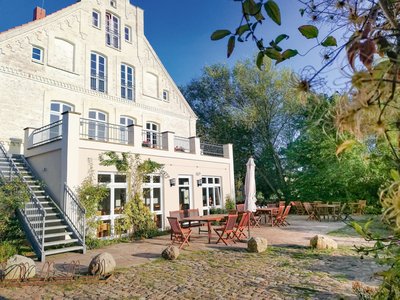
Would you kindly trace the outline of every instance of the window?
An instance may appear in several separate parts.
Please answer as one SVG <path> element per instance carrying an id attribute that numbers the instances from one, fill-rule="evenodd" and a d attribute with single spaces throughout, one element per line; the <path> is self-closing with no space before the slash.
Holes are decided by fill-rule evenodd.
<path id="1" fill-rule="evenodd" d="M 110 3 L 110 5 L 114 8 L 118 7 L 117 6 L 117 4 L 116 0 L 111 0 Z"/>
<path id="2" fill-rule="evenodd" d="M 99 111 L 91 110 L 88 116 L 90 121 L 88 123 L 88 135 L 89 139 L 99 140 L 103 141 L 107 139 L 106 125 L 107 117 L 105 113 Z"/>
<path id="3" fill-rule="evenodd" d="M 101 92 L 106 92 L 106 79 L 107 69 L 106 62 L 107 64 L 106 58 L 96 53 L 91 53 L 91 89 L 94 90 Z"/>
<path id="4" fill-rule="evenodd" d="M 146 129 L 144 132 L 144 137 L 143 146 L 145 146 L 155 148 L 159 146 L 161 146 L 161 140 L 158 133 L 158 125 L 152 122 L 147 122 L 146 125 Z"/>
<path id="5" fill-rule="evenodd" d="M 98 215 L 97 220 L 99 222 L 98 231 L 98 236 L 101 237 L 119 235 L 123 233 L 119 225 L 118 220 L 123 212 L 126 204 L 127 186 L 126 180 L 126 176 L 122 174 L 106 173 L 98 173 L 98 183 L 105 186 L 107 188 L 108 192 L 104 199 L 99 203 L 97 214 Z"/>
<path id="6" fill-rule="evenodd" d="M 221 179 L 218 177 L 203 177 L 202 180 L 202 187 L 203 209 L 203 214 L 208 214 L 211 207 L 222 207 L 221 198 Z"/>
<path id="7" fill-rule="evenodd" d="M 34 46 L 32 48 L 32 60 L 38 62 L 43 63 L 43 50 L 44 49 Z"/>
<path id="8" fill-rule="evenodd" d="M 120 48 L 120 21 L 118 17 L 108 12 L 106 14 L 106 43 L 107 45 L 115 48 L 118 49 Z"/>
<path id="9" fill-rule="evenodd" d="M 169 101 L 169 94 L 168 90 L 163 90 L 163 100 L 165 101 Z"/>
<path id="10" fill-rule="evenodd" d="M 125 41 L 127 42 L 131 42 L 131 28 L 129 26 L 125 26 L 124 32 L 125 36 Z"/>
<path id="11" fill-rule="evenodd" d="M 122 64 L 121 67 L 121 97 L 129 100 L 133 100 L 134 84 L 134 68 L 124 64 Z"/>
<path id="12" fill-rule="evenodd" d="M 67 111 L 73 111 L 73 106 L 71 105 L 56 101 L 52 101 L 50 105 L 50 123 L 53 123 L 58 121 L 62 119 L 62 113 L 66 112 Z"/>
<path id="13" fill-rule="evenodd" d="M 135 124 L 135 120 L 132 118 L 124 116 L 121 116 L 120 119 L 120 126 L 121 124 L 120 133 L 120 141 L 123 143 L 127 144 L 128 142 L 128 126 L 133 125 Z"/>
<path id="14" fill-rule="evenodd" d="M 157 174 L 153 175 L 146 175 L 143 180 L 143 196 L 145 205 L 149 208 L 151 212 L 155 214 L 155 220 L 158 228 L 162 228 L 162 191 L 162 187 L 161 176 Z"/>
<path id="15" fill-rule="evenodd" d="M 93 11 L 92 14 L 92 25 L 97 28 L 100 28 L 100 13 L 96 11 Z"/>

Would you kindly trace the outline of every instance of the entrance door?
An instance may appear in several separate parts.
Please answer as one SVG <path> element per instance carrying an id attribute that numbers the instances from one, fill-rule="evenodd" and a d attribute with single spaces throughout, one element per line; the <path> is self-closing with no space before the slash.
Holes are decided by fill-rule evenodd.
<path id="1" fill-rule="evenodd" d="M 178 177 L 179 198 L 179 209 L 182 210 L 190 209 L 192 205 L 192 190 L 191 177 L 187 176 L 182 176 Z"/>

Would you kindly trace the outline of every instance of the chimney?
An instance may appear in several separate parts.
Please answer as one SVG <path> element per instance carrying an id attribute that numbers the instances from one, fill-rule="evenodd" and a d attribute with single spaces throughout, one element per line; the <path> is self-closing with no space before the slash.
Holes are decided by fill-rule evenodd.
<path id="1" fill-rule="evenodd" d="M 45 9 L 44 9 L 40 7 L 35 7 L 33 14 L 33 21 L 45 18 L 46 14 L 46 13 Z"/>

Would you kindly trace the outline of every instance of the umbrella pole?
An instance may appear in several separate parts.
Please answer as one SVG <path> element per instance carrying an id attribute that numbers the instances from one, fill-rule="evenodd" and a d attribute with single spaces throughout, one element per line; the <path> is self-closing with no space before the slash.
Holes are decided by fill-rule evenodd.
<path id="1" fill-rule="evenodd" d="M 252 215 L 250 211 L 250 215 L 248 221 L 248 239 L 249 241 L 251 237 L 250 234 L 250 229 L 251 219 L 251 215 Z"/>

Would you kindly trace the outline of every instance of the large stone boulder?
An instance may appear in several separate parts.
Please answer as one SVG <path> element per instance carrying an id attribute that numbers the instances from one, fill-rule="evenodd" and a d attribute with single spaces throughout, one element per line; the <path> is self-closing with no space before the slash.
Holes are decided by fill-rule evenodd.
<path id="1" fill-rule="evenodd" d="M 179 249 L 175 246 L 171 246 L 173 245 L 169 246 L 165 249 L 163 250 L 162 254 L 161 254 L 163 258 L 169 260 L 173 260 L 177 259 L 180 253 Z"/>
<path id="2" fill-rule="evenodd" d="M 112 255 L 106 252 L 97 255 L 92 259 L 89 265 L 88 272 L 93 275 L 106 275 L 111 273 L 115 270 L 116 264 L 114 259 Z"/>
<path id="3" fill-rule="evenodd" d="M 337 242 L 332 239 L 328 237 L 321 235 L 315 235 L 310 241 L 310 245 L 312 248 L 319 249 L 337 249 L 338 247 Z"/>
<path id="4" fill-rule="evenodd" d="M 14 255 L 7 260 L 5 267 L 0 273 L 0 277 L 4 277 L 4 279 L 11 280 L 16 280 L 30 278 L 34 277 L 36 274 L 36 268 L 35 263 L 32 259 L 19 255 Z"/>
<path id="5" fill-rule="evenodd" d="M 258 253 L 264 252 L 267 248 L 268 244 L 267 239 L 258 237 L 253 237 L 248 241 L 247 248 L 249 252 Z"/>

